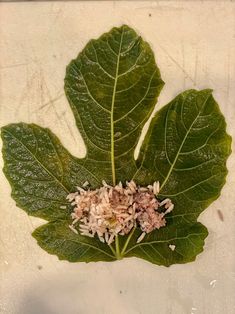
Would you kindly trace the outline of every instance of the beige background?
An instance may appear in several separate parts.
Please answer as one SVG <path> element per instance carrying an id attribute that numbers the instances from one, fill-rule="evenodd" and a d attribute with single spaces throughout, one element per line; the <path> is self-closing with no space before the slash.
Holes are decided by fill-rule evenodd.
<path id="1" fill-rule="evenodd" d="M 63 80 L 67 63 L 74 58 L 90 38 L 95 38 L 115 25 L 128 24 L 141 33 L 151 44 L 163 77 L 166 84 L 159 100 L 158 108 L 165 104 L 177 94 L 187 88 L 213 88 L 215 97 L 220 104 L 228 124 L 228 132 L 235 137 L 235 2 L 185 1 L 133 2 L 90 2 L 4 3 L 0 4 L 1 59 L 1 93 L 0 124 L 23 121 L 50 127 L 72 153 L 78 156 L 85 155 L 85 148 L 76 128 L 73 117 L 63 92 Z M 235 290 L 235 230 L 234 226 L 235 160 L 234 155 L 229 158 L 228 165 L 230 172 L 220 198 L 215 202 L 200 216 L 200 220 L 208 227 L 210 233 L 207 239 L 204 253 L 198 256 L 196 262 L 184 265 L 175 265 L 169 268 L 159 267 L 135 258 L 112 263 L 71 264 L 59 261 L 39 248 L 30 234 L 42 221 L 28 216 L 18 208 L 10 197 L 10 186 L 1 172 L 0 177 L 0 266 L 1 270 L 0 287 L 0 312 L 10 314 L 68 314 L 205 314 L 235 314 L 235 302 L 233 298 Z M 223 223 L 219 218 L 217 210 L 222 210 L 224 218 Z"/>

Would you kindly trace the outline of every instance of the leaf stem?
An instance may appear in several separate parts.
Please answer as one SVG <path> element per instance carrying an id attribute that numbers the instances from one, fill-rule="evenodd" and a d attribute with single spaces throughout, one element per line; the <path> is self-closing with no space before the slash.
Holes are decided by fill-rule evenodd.
<path id="1" fill-rule="evenodd" d="M 118 235 L 116 235 L 115 240 L 116 253 L 115 251 L 116 255 L 115 253 L 117 259 L 119 260 L 123 258 L 122 257 L 120 251 L 119 240 Z"/>
<path id="2" fill-rule="evenodd" d="M 121 255 L 122 257 L 125 253 L 127 247 L 133 235 L 136 228 L 137 227 L 133 227 L 133 228 L 127 239 L 121 252 Z"/>

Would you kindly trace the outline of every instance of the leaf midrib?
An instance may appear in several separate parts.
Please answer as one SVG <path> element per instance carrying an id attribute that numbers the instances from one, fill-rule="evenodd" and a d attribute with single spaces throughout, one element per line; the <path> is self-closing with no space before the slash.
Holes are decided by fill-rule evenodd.
<path id="1" fill-rule="evenodd" d="M 112 177 L 113 185 L 114 187 L 116 183 L 115 164 L 114 143 L 114 108 L 116 93 L 117 83 L 118 79 L 119 67 L 121 51 L 122 46 L 123 36 L 124 31 L 122 28 L 122 32 L 120 42 L 119 51 L 117 57 L 116 73 L 115 74 L 114 85 L 112 97 L 111 108 L 111 122 L 110 120 L 111 126 L 111 157 L 112 173 Z"/>

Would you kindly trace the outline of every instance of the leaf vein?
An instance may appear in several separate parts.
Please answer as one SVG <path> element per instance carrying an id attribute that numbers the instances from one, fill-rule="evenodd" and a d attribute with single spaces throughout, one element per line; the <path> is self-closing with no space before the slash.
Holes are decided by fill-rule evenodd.
<path id="1" fill-rule="evenodd" d="M 141 99 L 131 110 L 121 117 L 116 120 L 114 120 L 115 125 L 116 123 L 121 121 L 122 120 L 134 111 L 143 101 L 146 97 L 150 89 L 150 88 L 152 81 L 153 78 L 156 72 L 156 68 L 150 78 L 147 89 L 144 95 Z"/>

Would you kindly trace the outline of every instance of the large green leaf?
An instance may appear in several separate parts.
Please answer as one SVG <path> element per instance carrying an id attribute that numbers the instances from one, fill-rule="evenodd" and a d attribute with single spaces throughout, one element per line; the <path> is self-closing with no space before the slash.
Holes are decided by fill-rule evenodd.
<path id="1" fill-rule="evenodd" d="M 82 159 L 75 158 L 65 149 L 51 131 L 32 124 L 28 125 L 23 123 L 9 125 L 2 128 L 4 172 L 12 187 L 12 195 L 18 206 L 24 209 L 28 214 L 47 219 L 50 222 L 36 229 L 33 234 L 41 247 L 50 253 L 69 261 L 109 261 L 125 257 L 137 256 L 156 264 L 168 266 L 175 263 L 184 263 L 194 260 L 202 250 L 207 231 L 205 227 L 197 222 L 198 215 L 214 200 L 218 197 L 226 178 L 226 159 L 230 153 L 231 139 L 227 134 L 225 120 L 209 90 L 198 91 L 190 90 L 181 94 L 157 113 L 153 119 L 142 146 L 138 159 L 134 160 L 134 151 L 144 124 L 152 112 L 163 83 L 150 46 L 128 26 L 113 29 L 96 40 L 91 40 L 79 55 L 68 66 L 65 79 L 65 90 L 79 129 L 84 139 L 87 149 L 87 156 Z M 68 227 L 71 221 L 69 215 L 72 209 L 66 200 L 66 195 L 88 180 L 92 188 L 98 187 L 103 179 L 113 184 L 120 181 L 133 179 L 139 184 L 146 185 L 159 179 L 161 185 L 160 198 L 170 197 L 176 206 L 167 219 L 167 226 L 149 233 L 138 245 L 136 241 L 141 232 L 138 228 L 128 235 L 116 238 L 115 248 L 102 243 L 96 238 L 90 238 L 73 233 Z M 171 250 L 171 245 L 175 245 L 175 250 Z"/>

